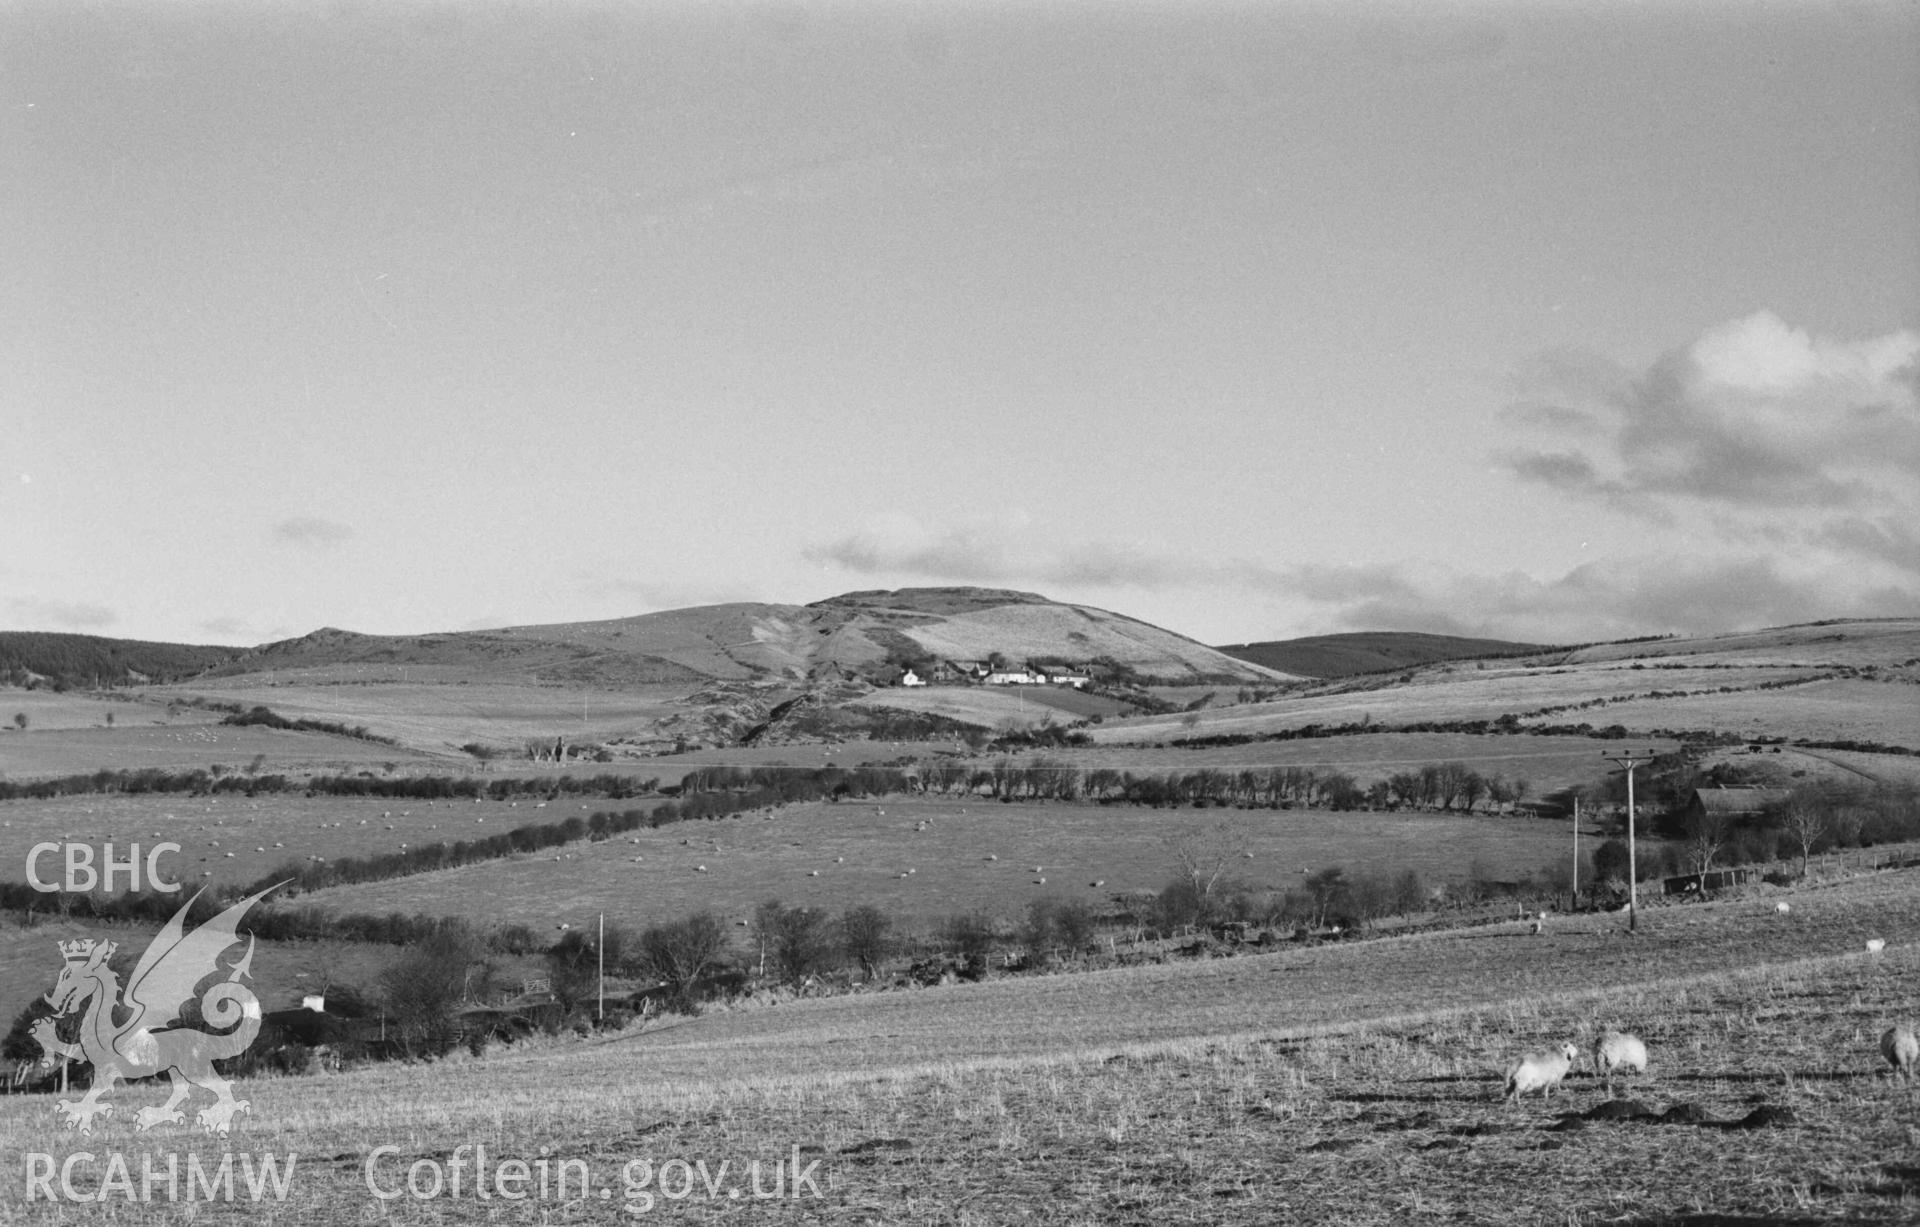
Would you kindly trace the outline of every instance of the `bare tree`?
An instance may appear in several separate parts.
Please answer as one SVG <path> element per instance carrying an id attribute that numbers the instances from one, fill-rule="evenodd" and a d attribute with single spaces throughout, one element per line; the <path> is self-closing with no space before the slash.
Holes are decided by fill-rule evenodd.
<path id="1" fill-rule="evenodd" d="M 676 1008 L 689 1009 L 695 1004 L 700 980 L 724 966 L 728 951 L 728 936 L 725 928 L 713 913 L 702 911 L 675 922 L 649 928 L 641 936 L 634 956 L 639 970 L 667 987 Z"/>
<path id="2" fill-rule="evenodd" d="M 1788 808 L 1785 823 L 1787 829 L 1799 845 L 1802 853 L 1802 877 L 1808 876 L 1811 850 L 1828 832 L 1828 823 L 1825 814 L 1813 803 L 1804 799 L 1795 799 Z"/>
<path id="3" fill-rule="evenodd" d="M 1215 892 L 1234 857 L 1244 851 L 1248 832 L 1244 821 L 1229 818 L 1192 832 L 1166 838 L 1165 844 L 1177 863 L 1182 880 L 1188 885 L 1203 920 L 1212 913 Z"/>
<path id="4" fill-rule="evenodd" d="M 1851 804 L 1841 804 L 1833 810 L 1830 818 L 1831 830 L 1837 846 L 1857 847 L 1865 828 L 1866 812 L 1858 806 Z"/>
<path id="5" fill-rule="evenodd" d="M 1470 769 L 1465 769 L 1459 777 L 1458 784 L 1463 810 L 1471 813 L 1480 799 L 1487 791 L 1487 782 L 1479 773 Z"/>
<path id="6" fill-rule="evenodd" d="M 409 1056 L 438 1056 L 452 1048 L 460 1036 L 456 1013 L 467 986 L 469 967 L 486 962 L 485 944 L 463 924 L 449 923 L 424 941 L 410 947 L 379 974 L 379 982 L 385 1010 L 394 1023 L 399 1041 Z"/>
<path id="7" fill-rule="evenodd" d="M 1731 821 L 1727 814 L 1711 810 L 1697 812 L 1690 820 L 1687 829 L 1687 847 L 1689 859 L 1699 876 L 1699 884 L 1702 891 L 1706 890 L 1706 878 L 1711 869 L 1712 860 L 1726 843 L 1731 833 Z"/>

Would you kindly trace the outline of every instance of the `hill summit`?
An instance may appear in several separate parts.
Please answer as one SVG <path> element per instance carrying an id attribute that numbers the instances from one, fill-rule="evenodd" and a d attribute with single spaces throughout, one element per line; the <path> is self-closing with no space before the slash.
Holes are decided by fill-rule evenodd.
<path id="1" fill-rule="evenodd" d="M 490 680 L 604 686 L 762 680 L 794 684 L 849 680 L 886 681 L 907 665 L 998 662 L 1100 667 L 1138 679 L 1175 684 L 1239 684 L 1285 680 L 1277 671 L 1235 658 L 1176 633 L 1106 610 L 1058 602 L 1036 593 L 973 587 L 931 587 L 851 592 L 802 605 L 741 602 L 670 610 L 618 619 L 408 636 L 365 635 L 328 628 L 256 649 L 213 670 L 210 676 L 236 676 L 270 669 L 290 681 L 305 673 L 315 680 L 372 666 L 407 669 L 416 680 Z"/>

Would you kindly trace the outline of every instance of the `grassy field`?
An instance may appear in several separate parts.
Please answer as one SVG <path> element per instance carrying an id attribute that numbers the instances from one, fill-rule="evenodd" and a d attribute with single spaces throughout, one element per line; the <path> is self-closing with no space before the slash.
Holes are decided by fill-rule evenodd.
<path id="1" fill-rule="evenodd" d="M 103 768 L 185 770 L 223 765 L 239 771 L 259 756 L 266 772 L 296 772 L 380 769 L 388 763 L 414 768 L 428 766 L 446 770 L 449 761 L 471 765 L 464 754 L 457 760 L 340 735 L 286 731 L 254 726 L 221 726 L 216 718 L 190 714 L 153 723 L 129 724 L 123 719 L 113 727 L 29 729 L 0 736 L 0 773 L 17 780 L 89 773 Z"/>
<path id="2" fill-rule="evenodd" d="M 1776 692 L 1761 691 L 1636 700 L 1610 704 L 1578 717 L 1598 725 L 1618 723 L 1631 729 L 1657 728 L 1724 731 L 1738 735 L 1874 742 L 1920 749 L 1920 687 L 1910 683 L 1836 679 Z M 1533 723 L 1562 723 L 1569 717 L 1553 716 Z"/>
<path id="3" fill-rule="evenodd" d="M 1069 723 L 1095 714 L 1107 718 L 1137 710 L 1130 705 L 1102 695 L 1081 693 L 1070 688 L 1041 686 L 976 687 L 932 686 L 920 688 L 889 688 L 854 701 L 850 706 L 877 707 L 934 714 L 992 730 L 1011 724 L 1024 728 L 1047 722 Z"/>
<path id="4" fill-rule="evenodd" d="M 1397 1223 L 1912 1222 L 1920 1189 L 1920 1094 L 1890 1081 L 1873 1047 L 1881 1028 L 1914 1015 L 1913 979 L 1920 970 L 1920 884 L 1911 870 L 1793 894 L 1790 917 L 1763 897 L 1649 910 L 1636 938 L 1613 915 L 1568 919 L 1540 938 L 1506 927 L 1069 976 L 1036 977 L 718 1012 L 584 1041 L 545 1042 L 424 1065 L 242 1083 L 253 1110 L 224 1145 L 175 1127 L 134 1135 L 129 1110 L 159 1093 L 122 1089 L 123 1109 L 89 1139 L 49 1132 L 50 1096 L 0 1100 L 0 1140 L 13 1152 L 128 1154 L 185 1154 L 300 1155 L 285 1200 L 269 1207 L 275 1222 L 603 1222 L 618 1207 L 702 1221 L 1008 1222 L 1044 1213 L 1055 1223 Z M 517 1202 L 474 1198 L 470 1149 L 465 1196 L 379 1202 L 367 1191 L 368 1156 L 382 1146 L 375 1182 L 392 1189 L 418 1161 L 445 1173 L 459 1146 L 505 1156 L 581 1161 L 592 1191 Z M 1594 1078 L 1577 1072 L 1554 1099 L 1502 1103 L 1500 1078 L 1518 1053 L 1627 1026 L 1648 1040 L 1653 1066 L 1610 1097 Z M 127 1203 L 86 1208 L 25 1202 L 25 1181 L 0 1184 L 0 1206 L 31 1221 L 237 1222 L 246 1208 Z M 797 1153 L 812 1180 L 780 1205 L 753 1201 L 746 1164 L 760 1162 L 762 1189 Z M 672 1162 L 706 1163 L 709 1188 Z M 1864 953 L 1866 935 L 1888 940 L 1884 954 Z M 81 1167 L 77 1185 L 93 1188 L 98 1169 Z"/>
<path id="5" fill-rule="evenodd" d="M 1637 669 L 1624 665 L 1540 668 L 1520 668 L 1495 662 L 1482 667 L 1471 664 L 1432 666 L 1419 673 L 1413 684 L 1395 685 L 1386 677 L 1335 682 L 1328 691 L 1256 704 L 1210 707 L 1199 712 L 1110 721 L 1090 732 L 1096 742 L 1161 741 L 1196 735 L 1252 734 L 1313 724 L 1375 723 L 1389 725 L 1426 721 L 1491 719 L 1595 700 L 1611 700 L 1663 691 L 1749 687 L 1815 676 L 1816 669 L 1793 667 Z M 1597 727 L 1615 723 L 1610 705 L 1552 716 L 1551 723 L 1591 723 Z M 1796 692 L 1790 689 L 1764 692 L 1767 702 L 1787 710 Z"/>
<path id="6" fill-rule="evenodd" d="M 24 881 L 26 854 L 42 841 L 89 843 L 97 848 L 111 840 L 122 855 L 130 842 L 149 848 L 161 840 L 178 843 L 182 851 L 163 858 L 158 867 L 174 881 L 244 886 L 284 863 L 318 856 L 329 860 L 396 851 L 405 845 L 484 837 L 527 824 L 557 822 L 572 814 L 584 815 L 591 805 L 580 801 L 409 801 L 322 797 L 285 793 L 253 798 L 107 794 L 0 803 L 0 872 L 7 880 Z M 39 865 L 42 879 L 58 875 L 59 856 L 47 856 Z"/>
<path id="7" fill-rule="evenodd" d="M 682 711 L 689 686 L 636 686 L 613 690 L 504 682 L 441 684 L 394 678 L 359 684 L 266 684 L 258 674 L 154 690 L 155 696 L 196 696 L 245 706 L 264 705 L 289 718 L 307 718 L 358 726 L 424 751 L 454 754 L 470 741 L 518 752 L 526 740 L 565 737 L 569 743 L 594 743 L 651 732 L 657 719 Z"/>
<path id="8" fill-rule="evenodd" d="M 1607 644 L 1577 650 L 1564 658 L 1569 663 L 1600 663 L 1632 659 L 1681 658 L 1689 662 L 1720 662 L 1747 665 L 1778 664 L 1868 666 L 1911 671 L 1920 659 L 1920 618 L 1888 618 L 1793 626 L 1665 640 Z"/>
<path id="9" fill-rule="evenodd" d="M 107 727 L 110 714 L 115 725 L 145 724 L 162 719 L 181 724 L 195 718 L 194 713 L 184 713 L 168 717 L 165 706 L 143 703 L 124 698 L 108 698 L 76 691 L 58 692 L 48 689 L 28 690 L 8 687 L 0 689 L 0 754 L 7 753 L 9 739 L 18 735 L 17 716 L 26 716 L 28 730 L 87 729 Z"/>
<path id="10" fill-rule="evenodd" d="M 1482 735 L 1446 733 L 1382 733 L 1191 748 L 1112 744 L 1049 751 L 1041 756 L 1087 769 L 1106 768 L 1143 774 L 1187 772 L 1203 768 L 1240 770 L 1295 766 L 1351 774 L 1362 784 L 1428 764 L 1460 761 L 1484 774 L 1527 779 L 1536 798 L 1564 788 L 1598 782 L 1611 768 L 1602 753 L 1618 749 L 1621 743 L 1584 737 Z M 1670 750 L 1678 743 L 1659 738 L 1634 741 L 1634 748 Z"/>
<path id="11" fill-rule="evenodd" d="M 585 1040 L 568 1036 L 434 1062 L 242 1083 L 253 1110 L 226 1141 L 173 1125 L 136 1134 L 132 1112 L 165 1092 L 135 1086 L 91 1139 L 59 1132 L 50 1096 L 0 1098 L 0 1133 L 15 1173 L 0 1180 L 0 1218 L 53 1222 L 528 1223 L 611 1221 L 624 1209 L 699 1221 L 1178 1223 L 1831 1223 L 1920 1222 L 1920 1089 L 1891 1083 L 1874 1048 L 1887 1024 L 1920 1021 L 1920 870 L 1902 870 L 1644 910 L 1636 936 L 1618 915 L 1554 916 L 1538 937 L 1515 922 L 1069 974 L 994 977 L 983 983 L 721 1007 Z M 1284 889 L 1318 868 L 1419 869 L 1431 884 L 1468 871 L 1515 877 L 1567 857 L 1567 823 L 1505 818 L 1105 807 L 929 797 L 797 806 L 300 899 L 347 911 L 443 911 L 484 921 L 649 923 L 710 906 L 737 920 L 766 898 L 833 909 L 872 901 L 913 927 L 974 907 L 1012 918 L 1040 896 L 1099 898 L 1163 885 L 1175 868 L 1168 837 L 1242 822 L 1237 877 Z M 1453 665 L 1419 670 L 1410 686 L 1369 678 L 1311 697 L 1092 727 L 1099 745 L 1048 757 L 1139 773 L 1288 766 L 1344 771 L 1363 780 L 1447 760 L 1530 781 L 1535 796 L 1599 778 L 1606 743 L 1580 738 L 1386 734 L 1187 750 L 1139 744 L 1304 724 L 1486 718 L 1597 698 L 1626 699 L 1547 719 L 1912 742 L 1910 686 L 1855 680 L 1664 701 L 1631 696 L 1787 679 L 1836 663 L 1910 676 L 1920 621 L 1591 649 L 1582 668 Z M 451 746 L 540 736 L 599 741 L 685 712 L 683 687 L 585 693 L 580 690 L 443 677 L 401 663 L 386 684 L 282 686 L 227 679 L 217 697 L 390 732 L 422 754 L 338 738 L 225 728 L 156 706 L 20 692 L 29 730 L 0 733 L 0 769 L 15 777 L 133 766 L 208 766 L 429 771 L 469 766 Z M 16 867 L 40 840 L 181 842 L 173 864 L 189 882 L 251 880 L 289 858 L 355 855 L 646 802 L 444 803 L 338 800 L 291 795 L 259 798 L 93 797 L 0 805 L 0 866 Z M 300 1155 L 287 1198 L 267 1205 L 27 1204 L 22 1154 L 79 1152 L 140 1156 Z M 367 1154 L 384 1145 L 383 1185 L 478 1143 L 499 1157 L 581 1159 L 595 1186 L 587 1197 L 479 1201 L 465 1198 L 376 1200 L 367 1190 Z M 1600 1119 L 1609 1092 L 1581 1073 L 1551 1101 L 1501 1102 L 1501 1074 L 1518 1055 L 1613 1024 L 1647 1038 L 1654 1068 L 1620 1090 L 1620 1119 Z M 262 946 L 255 975 L 269 1007 L 287 1004 L 316 979 L 367 983 L 392 950 L 298 943 Z M 710 750 L 621 766 L 671 783 L 694 766 L 884 762 L 956 747 L 859 743 Z M 29 927 L 0 924 L 0 1009 L 10 1016 L 57 971 L 56 940 L 109 934 L 77 913 Z M 1753 757 L 1787 778 L 1910 778 L 1911 759 L 1793 750 Z M 741 1168 L 799 1157 L 815 1168 L 819 1195 L 756 1202 Z M 634 1160 L 707 1162 L 715 1188 L 650 1180 L 629 1202 L 621 1171 Z M 1626 658 L 1665 655 L 1687 667 L 1630 669 Z M 489 774 L 558 773 L 519 761 Z"/>
<path id="12" fill-rule="evenodd" d="M 653 924 L 705 908 L 743 919 L 765 899 L 834 910 L 867 902 L 916 927 L 976 908 L 1011 919 L 1023 915 L 1030 900 L 1053 896 L 1102 901 L 1119 891 L 1160 889 L 1178 870 L 1167 841 L 1235 823 L 1234 877 L 1252 885 L 1290 888 L 1308 871 L 1341 864 L 1351 870 L 1415 868 L 1431 883 L 1464 876 L 1476 862 L 1493 877 L 1510 878 L 1533 872 L 1570 853 L 1570 823 L 1512 819 L 1297 811 L 1163 810 L 1056 803 L 997 804 L 980 799 L 889 798 L 877 803 L 819 803 L 640 832 L 603 843 L 384 882 L 333 888 L 303 898 L 342 912 L 428 911 L 552 927 L 559 922 L 586 923 L 601 911 L 627 926 Z"/>

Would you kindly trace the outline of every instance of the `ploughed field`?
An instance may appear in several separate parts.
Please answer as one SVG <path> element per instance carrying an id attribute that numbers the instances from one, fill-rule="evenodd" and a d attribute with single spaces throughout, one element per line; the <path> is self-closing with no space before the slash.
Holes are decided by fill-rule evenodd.
<path id="1" fill-rule="evenodd" d="M 1571 859 L 1572 823 L 1522 818 L 1288 810 L 1180 809 L 1053 802 L 996 803 L 985 798 L 894 797 L 876 800 L 810 803 L 625 833 L 608 840 L 405 878 L 325 889 L 302 899 L 341 913 L 417 911 L 551 927 L 591 922 L 600 911 L 624 925 L 645 926 L 706 909 L 743 919 L 763 900 L 838 910 L 873 903 L 901 922 L 920 927 L 974 909 L 1013 919 L 1033 900 L 1056 896 L 1100 902 L 1120 892 L 1161 889 L 1180 872 L 1171 842 L 1231 826 L 1228 879 L 1261 889 L 1298 887 L 1306 874 L 1338 865 L 1351 871 L 1416 869 L 1430 885 L 1465 875 L 1476 866 L 1488 877 L 1507 881 Z"/>
<path id="2" fill-rule="evenodd" d="M 1765 1222 L 1911 1222 L 1920 1192 L 1920 1092 L 1890 1080 L 1875 1048 L 1881 1029 L 1919 1013 L 1920 881 L 1904 870 L 1804 890 L 1648 910 L 1635 937 L 1617 915 L 1563 918 L 1538 937 L 1511 925 L 1078 975 L 1039 976 L 707 1012 L 589 1040 L 546 1041 L 433 1063 L 240 1083 L 251 1109 L 224 1144 L 174 1125 L 135 1135 L 132 1109 L 161 1099 L 161 1088 L 121 1089 L 122 1108 L 89 1139 L 51 1131 L 52 1096 L 0 1099 L 0 1139 L 12 1153 L 42 1152 L 56 1168 L 76 1152 L 141 1156 L 298 1156 L 275 1222 L 601 1222 L 623 1208 L 703 1221 L 1002 1222 L 1043 1213 L 1057 1223 L 1657 1222 L 1707 1213 Z M 1577 1070 L 1553 1098 L 1503 1102 L 1502 1076 L 1519 1055 L 1614 1025 L 1646 1039 L 1652 1067 L 1614 1089 Z M 8 1212 L 35 1221 L 67 1221 L 107 1211 L 119 1222 L 237 1221 L 261 1209 L 112 1201 L 105 1206 L 28 1203 L 18 1178 L 0 1185 Z M 474 1148 L 484 1146 L 492 1180 L 502 1159 L 566 1163 L 572 1184 L 518 1201 L 474 1196 Z M 99 1188 L 99 1159 L 76 1163 L 76 1189 Z M 446 1181 L 456 1159 L 465 1166 L 458 1196 Z"/>

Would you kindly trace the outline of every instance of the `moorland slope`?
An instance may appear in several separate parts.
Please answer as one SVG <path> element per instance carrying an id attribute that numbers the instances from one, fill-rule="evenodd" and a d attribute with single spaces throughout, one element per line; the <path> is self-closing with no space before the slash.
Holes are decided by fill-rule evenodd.
<path id="1" fill-rule="evenodd" d="M 761 680 L 798 683 L 876 674 L 895 661 L 926 659 L 984 660 L 996 654 L 1017 665 L 1036 659 L 1084 664 L 1104 660 L 1142 677 L 1173 683 L 1284 681 L 1284 674 L 1232 657 L 1176 633 L 1107 610 L 1053 601 L 1037 594 L 978 588 L 934 588 L 850 593 L 806 605 L 734 603 L 663 611 L 621 619 L 410 636 L 363 635 L 330 628 L 267 645 L 209 671 L 204 678 L 234 678 L 273 671 L 282 681 L 399 680 L 403 667 L 409 680 L 524 681 L 607 686 Z"/>
<path id="2" fill-rule="evenodd" d="M 1333 678 L 1392 670 L 1450 660 L 1498 658 L 1552 651 L 1550 647 L 1509 641 L 1409 632 L 1356 632 L 1221 646 L 1220 652 L 1271 669 L 1304 677 Z"/>

